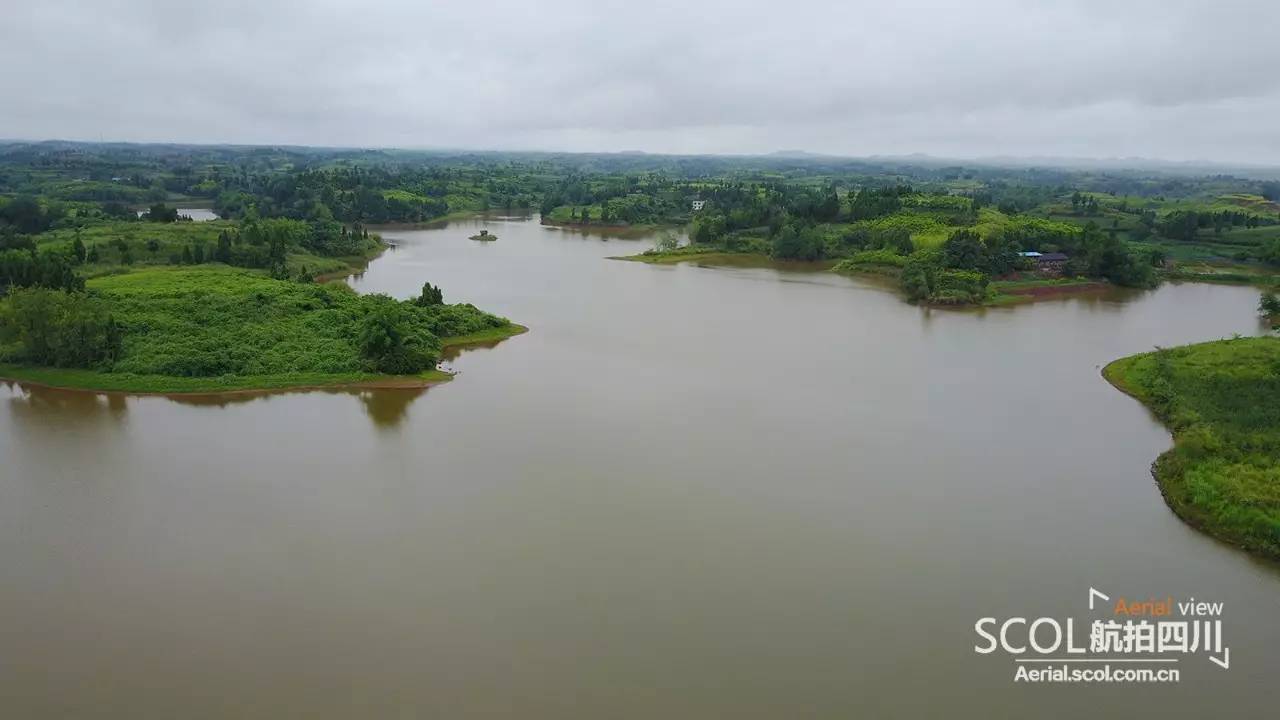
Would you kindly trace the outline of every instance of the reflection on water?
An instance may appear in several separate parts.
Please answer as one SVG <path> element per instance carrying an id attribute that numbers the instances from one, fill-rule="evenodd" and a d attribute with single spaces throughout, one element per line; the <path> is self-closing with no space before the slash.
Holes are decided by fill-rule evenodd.
<path id="1" fill-rule="evenodd" d="M 452 361 L 464 354 L 479 351 L 492 349 L 511 338 L 498 338 L 498 339 L 483 341 L 470 344 L 463 346 L 450 346 L 443 349 L 441 355 L 443 360 L 448 361 Z"/>
<path id="2" fill-rule="evenodd" d="M 58 427 L 65 428 L 84 423 L 93 423 L 101 420 L 119 422 L 124 420 L 128 407 L 127 399 L 120 395 L 107 395 L 65 390 L 5 381 L 6 399 L 11 412 L 25 422 L 42 423 L 55 418 Z"/>
<path id="3" fill-rule="evenodd" d="M 221 409 L 258 403 L 268 403 L 288 395 L 309 394 L 354 397 L 375 426 L 385 429 L 395 428 L 404 420 L 412 403 L 427 393 L 429 387 L 371 389 L 367 388 L 324 388 L 308 390 L 279 390 L 251 393 L 186 394 L 163 396 L 133 396 L 117 393 L 108 394 L 59 389 L 13 382 L 5 382 L 6 400 L 14 417 L 26 422 L 54 426 L 50 421 L 56 420 L 56 427 L 61 430 L 102 421 L 119 422 L 125 420 L 130 404 L 142 401 L 170 403 L 185 407 L 205 409 Z"/>
<path id="4" fill-rule="evenodd" d="M 405 389 L 356 391 L 366 412 L 377 427 L 384 429 L 391 429 L 399 426 L 406 416 L 410 404 L 427 392 L 427 388 L 407 388 Z"/>

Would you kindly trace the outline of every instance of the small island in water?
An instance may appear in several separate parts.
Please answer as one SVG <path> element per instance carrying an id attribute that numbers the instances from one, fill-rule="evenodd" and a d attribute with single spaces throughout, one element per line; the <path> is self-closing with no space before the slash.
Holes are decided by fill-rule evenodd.
<path id="1" fill-rule="evenodd" d="M 469 237 L 472 240 L 485 242 L 490 241 L 496 241 L 498 237 L 492 234 L 487 230 L 482 229 L 476 234 Z"/>

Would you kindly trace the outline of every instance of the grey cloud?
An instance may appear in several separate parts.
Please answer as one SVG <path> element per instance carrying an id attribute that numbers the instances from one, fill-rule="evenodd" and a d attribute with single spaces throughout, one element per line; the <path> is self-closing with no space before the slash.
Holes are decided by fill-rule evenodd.
<path id="1" fill-rule="evenodd" d="M 1280 48 L 1272 39 L 1280 25 L 1280 6 L 1273 2 L 1032 2 L 655 3 L 580 1 L 454 3 L 416 2 L 73 2 L 46 0 L 10 9 L 0 31 L 0 137 L 592 150 L 638 149 L 662 152 L 764 152 L 786 147 L 845 154 L 931 153 L 964 156 L 999 154 L 1128 156 L 1280 162 L 1280 138 L 1269 127 L 1280 106 Z"/>

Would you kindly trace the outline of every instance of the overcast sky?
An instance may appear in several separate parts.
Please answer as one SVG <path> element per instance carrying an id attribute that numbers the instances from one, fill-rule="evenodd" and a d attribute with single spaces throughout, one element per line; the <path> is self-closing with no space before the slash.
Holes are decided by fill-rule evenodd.
<path id="1" fill-rule="evenodd" d="M 1280 163 L 1280 2 L 1077 0 L 1046 2 L 805 2 L 677 2 L 578 0 L 225 1 L 27 0 L 6 4 L 0 36 L 0 137 L 499 149 L 757 154 L 786 148 L 846 155 L 925 153 L 953 158 L 991 155 L 1158 158 Z"/>

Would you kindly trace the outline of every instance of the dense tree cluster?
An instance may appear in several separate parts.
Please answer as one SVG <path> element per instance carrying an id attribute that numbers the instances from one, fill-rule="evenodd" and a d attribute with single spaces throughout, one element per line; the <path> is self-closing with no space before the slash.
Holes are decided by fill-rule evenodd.
<path id="1" fill-rule="evenodd" d="M 1280 297 L 1278 297 L 1274 290 L 1266 290 L 1261 293 L 1258 308 L 1259 314 L 1269 319 L 1274 323 L 1280 320 Z"/>
<path id="2" fill-rule="evenodd" d="M 0 298 L 13 289 L 35 287 L 68 290 L 79 290 L 84 288 L 84 280 L 75 273 L 73 257 L 61 252 L 11 249 L 12 250 L 0 250 Z"/>
<path id="3" fill-rule="evenodd" d="M 0 344 L 14 344 L 20 349 L 15 359 L 34 364 L 57 367 L 91 368 L 110 364 L 120 355 L 122 344 L 122 331 L 101 300 L 81 291 L 70 292 L 46 287 L 29 287 L 13 290 L 0 305 Z"/>
<path id="4" fill-rule="evenodd" d="M 558 220 L 581 224 L 598 223 L 607 225 L 657 223 L 687 218 L 689 211 L 687 199 L 698 191 L 686 183 L 674 181 L 664 176 L 627 175 L 597 179 L 573 173 L 546 189 L 538 206 L 544 220 Z"/>
<path id="5" fill-rule="evenodd" d="M 1273 225 L 1275 221 L 1261 217 L 1253 213 L 1223 210 L 1210 212 L 1187 210 L 1174 210 L 1155 222 L 1155 226 L 1160 235 L 1170 239 L 1185 242 L 1194 242 L 1201 230 L 1210 230 L 1219 235 L 1225 230 L 1238 226 L 1248 228 L 1255 228 L 1261 225 Z"/>
<path id="6" fill-rule="evenodd" d="M 1069 273 L 1091 277 L 1104 278 L 1115 284 L 1130 287 L 1149 287 L 1155 284 L 1155 275 L 1151 263 L 1130 250 L 1115 235 L 1102 232 L 1096 224 L 1090 223 L 1080 233 L 1078 242 L 1067 248 L 1074 253 L 1067 266 Z"/>
<path id="7" fill-rule="evenodd" d="M 1091 195 L 1086 195 L 1076 190 L 1071 197 L 1071 203 L 1073 212 L 1080 214 L 1091 215 L 1098 215 L 1100 205 L 1097 198 Z"/>
<path id="8" fill-rule="evenodd" d="M 443 305 L 444 303 L 442 290 L 438 286 L 434 286 L 429 282 L 423 284 L 423 287 L 420 296 L 414 301 L 418 305 L 424 307 Z"/>
<path id="9" fill-rule="evenodd" d="M 49 229 L 63 213 L 49 204 L 30 196 L 19 196 L 12 199 L 0 198 L 0 230 L 7 229 L 15 234 L 36 234 Z"/>
<path id="10" fill-rule="evenodd" d="M 902 205 L 902 198 L 913 191 L 909 186 L 896 186 L 882 189 L 865 188 L 858 191 L 851 197 L 849 215 L 852 220 L 866 220 L 886 216 L 899 210 Z"/>
<path id="11" fill-rule="evenodd" d="M 438 339 L 421 324 L 414 322 L 405 304 L 383 295 L 370 296 L 366 304 L 370 306 L 359 326 L 356 342 L 361 355 L 373 371 L 390 374 L 415 374 L 434 367 L 438 357 L 439 346 Z"/>

